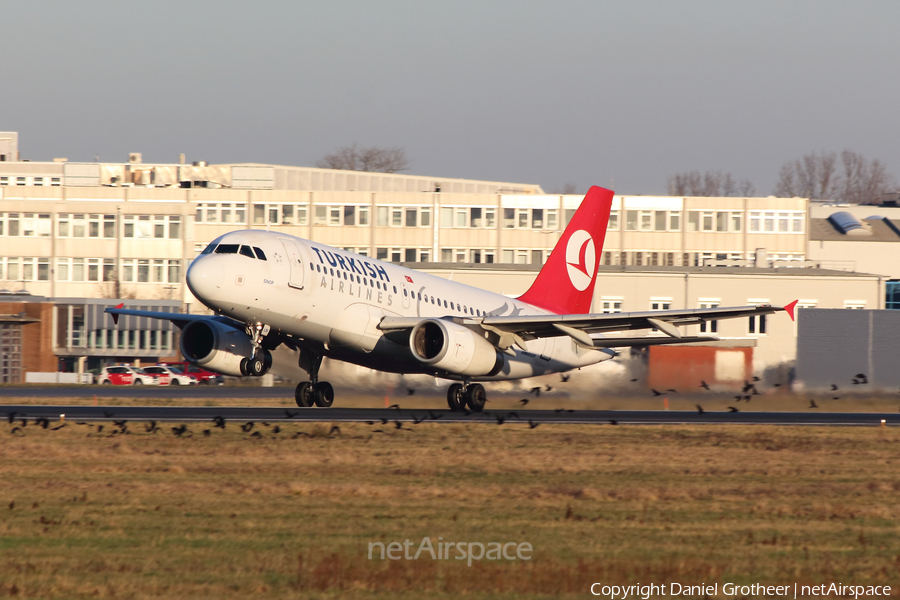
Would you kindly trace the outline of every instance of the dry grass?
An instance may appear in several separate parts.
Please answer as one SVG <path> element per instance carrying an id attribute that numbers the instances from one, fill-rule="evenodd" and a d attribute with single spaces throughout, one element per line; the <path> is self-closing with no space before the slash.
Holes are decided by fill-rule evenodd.
<path id="1" fill-rule="evenodd" d="M 420 424 L 411 431 L 342 423 L 340 435 L 321 425 L 281 425 L 280 433 L 258 423 L 249 434 L 231 422 L 225 431 L 205 424 L 189 424 L 193 436 L 176 438 L 168 425 L 157 433 L 146 433 L 142 424 L 129 424 L 130 435 L 72 423 L 56 433 L 30 424 L 14 436 L 4 423 L 0 442 L 0 594 L 22 597 L 242 598 L 250 594 L 283 598 L 453 597 L 504 598 L 587 596 L 591 582 L 828 582 L 896 584 L 900 563 L 898 510 L 900 431 L 886 428 L 672 427 L 477 425 Z M 369 561 L 366 556 L 368 542 L 418 540 L 426 536 L 456 541 L 529 541 L 535 549 L 530 562 L 482 562 L 470 568 L 458 561 Z"/>

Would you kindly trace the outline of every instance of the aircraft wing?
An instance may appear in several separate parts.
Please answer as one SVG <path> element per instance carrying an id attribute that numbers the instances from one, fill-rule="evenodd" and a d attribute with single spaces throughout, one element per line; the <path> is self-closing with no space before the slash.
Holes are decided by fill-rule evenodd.
<path id="1" fill-rule="evenodd" d="M 495 333 L 496 343 L 503 350 L 514 344 L 520 345 L 523 341 L 545 337 L 569 336 L 582 346 L 599 348 L 713 341 L 716 337 L 683 337 L 678 329 L 679 326 L 694 325 L 707 321 L 770 314 L 784 310 L 793 318 L 796 301 L 782 307 L 769 305 L 620 313 L 612 313 L 577 315 L 556 315 L 490 316 L 479 319 L 454 319 L 465 325 L 478 325 L 485 331 Z M 385 317 L 378 326 L 385 331 L 413 328 L 422 319 Z M 600 334 L 653 329 L 664 333 L 665 337 L 591 337 L 592 334 Z"/>
<path id="2" fill-rule="evenodd" d="M 112 308 L 107 308 L 104 312 L 112 315 L 114 323 L 118 324 L 118 318 L 123 315 L 149 318 L 156 319 L 169 320 L 182 330 L 190 321 L 218 318 L 212 316 L 156 311 L 147 311 L 123 308 L 124 303 Z"/>

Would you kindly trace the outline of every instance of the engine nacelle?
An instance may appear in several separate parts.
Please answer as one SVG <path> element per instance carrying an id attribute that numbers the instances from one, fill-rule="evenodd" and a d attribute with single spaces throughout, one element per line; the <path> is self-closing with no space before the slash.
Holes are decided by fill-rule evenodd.
<path id="1" fill-rule="evenodd" d="M 241 376 L 240 363 L 242 359 L 250 357 L 252 352 L 251 340 L 245 332 L 212 319 L 203 319 L 188 323 L 182 331 L 180 343 L 181 352 L 187 360 L 207 369 L 228 375 Z"/>
<path id="2" fill-rule="evenodd" d="M 419 361 L 436 369 L 460 375 L 473 376 L 495 375 L 503 365 L 502 357 L 493 345 L 474 331 L 456 323 L 439 319 L 428 319 L 417 324 L 413 329 L 410 336 L 410 347 L 413 354 Z"/>

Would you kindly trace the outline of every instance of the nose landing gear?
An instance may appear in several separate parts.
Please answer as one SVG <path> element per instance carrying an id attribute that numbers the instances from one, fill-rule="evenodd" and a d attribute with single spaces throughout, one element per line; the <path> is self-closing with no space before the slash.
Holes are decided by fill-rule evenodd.
<path id="1" fill-rule="evenodd" d="M 240 363 L 240 370 L 242 375 L 247 376 L 261 376 L 267 373 L 272 364 L 272 357 L 270 352 L 262 347 L 262 340 L 270 332 L 270 326 L 258 322 L 254 324 L 247 324 L 245 331 L 251 339 L 252 351 L 250 357 L 242 359 Z"/>
<path id="2" fill-rule="evenodd" d="M 334 401 L 334 389 L 330 383 L 318 380 L 318 375 L 323 357 L 322 352 L 317 349 L 309 349 L 303 348 L 300 355 L 299 365 L 302 369 L 306 370 L 310 377 L 310 381 L 298 384 L 295 391 L 295 401 L 299 407 L 304 408 L 315 406 L 322 408 L 328 408 L 332 406 Z"/>
<path id="3" fill-rule="evenodd" d="M 467 381 L 462 384 L 456 383 L 451 385 L 448 391 L 448 406 L 453 411 L 458 411 L 465 410 L 466 406 L 473 412 L 482 412 L 487 401 L 485 388 L 480 384 L 477 383 L 471 384 Z"/>

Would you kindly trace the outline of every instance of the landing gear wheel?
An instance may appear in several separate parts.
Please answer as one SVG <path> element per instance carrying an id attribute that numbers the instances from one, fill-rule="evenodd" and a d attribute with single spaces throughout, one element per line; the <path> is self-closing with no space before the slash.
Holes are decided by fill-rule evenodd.
<path id="1" fill-rule="evenodd" d="M 265 363 L 262 357 L 258 355 L 258 356 L 249 360 L 247 366 L 249 372 L 251 376 L 257 377 L 261 376 L 266 373 Z"/>
<path id="2" fill-rule="evenodd" d="M 481 384 L 472 384 L 468 386 L 465 395 L 466 403 L 471 410 L 475 412 L 481 412 L 484 408 L 486 401 L 487 401 L 485 389 Z"/>
<path id="3" fill-rule="evenodd" d="M 447 397 L 448 405 L 451 411 L 459 411 L 465 408 L 466 401 L 463 392 L 463 385 L 456 383 L 449 386 Z"/>
<path id="4" fill-rule="evenodd" d="M 250 374 L 249 365 L 248 367 L 249 359 L 247 358 L 242 358 L 239 365 L 241 376 L 249 376 Z"/>
<path id="5" fill-rule="evenodd" d="M 302 382 L 296 387 L 295 394 L 295 400 L 298 406 L 302 408 L 308 408 L 312 406 L 313 402 L 313 387 L 311 383 L 307 382 Z"/>
<path id="6" fill-rule="evenodd" d="M 332 385 L 327 382 L 320 382 L 315 385 L 313 394 L 315 401 L 315 405 L 321 408 L 327 408 L 331 407 L 334 401 L 334 391 Z"/>

